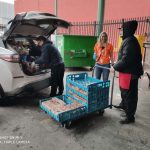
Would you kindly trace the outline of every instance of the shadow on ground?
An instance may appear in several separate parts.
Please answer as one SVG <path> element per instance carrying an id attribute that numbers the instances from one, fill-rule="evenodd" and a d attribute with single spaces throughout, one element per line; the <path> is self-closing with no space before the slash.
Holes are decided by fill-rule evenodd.
<path id="1" fill-rule="evenodd" d="M 10 107 L 17 106 L 28 107 L 26 106 L 31 107 L 35 107 L 39 106 L 39 100 L 45 98 L 49 97 L 47 96 L 49 95 L 42 92 L 37 92 L 39 93 L 25 93 L 18 96 L 13 97 L 9 97 L 4 99 L 3 100 L 0 104 L 0 106 L 5 107 Z"/>

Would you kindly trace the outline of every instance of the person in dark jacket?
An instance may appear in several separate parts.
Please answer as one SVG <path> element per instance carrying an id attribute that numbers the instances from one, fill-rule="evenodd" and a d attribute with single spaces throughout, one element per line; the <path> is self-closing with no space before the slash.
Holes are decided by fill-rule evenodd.
<path id="1" fill-rule="evenodd" d="M 40 56 L 41 54 L 41 46 L 35 44 L 33 40 L 32 39 L 28 39 L 29 44 L 30 42 L 29 47 L 30 50 L 29 51 L 29 56 Z"/>
<path id="2" fill-rule="evenodd" d="M 138 81 L 141 75 L 143 74 L 142 59 L 141 49 L 138 41 L 134 35 L 135 32 L 137 28 L 138 24 L 136 20 L 134 20 L 132 21 L 124 22 L 123 26 L 122 27 L 122 38 L 123 40 L 120 47 L 118 56 L 118 60 L 113 67 L 114 67 L 115 70 L 119 72 L 119 80 L 121 95 L 122 101 L 120 107 L 117 107 L 124 109 L 126 114 L 126 118 L 125 119 L 120 121 L 121 124 L 126 124 L 135 122 L 135 118 L 134 116 L 136 111 L 138 99 Z"/>
<path id="3" fill-rule="evenodd" d="M 45 37 L 41 36 L 39 36 L 36 40 L 39 46 L 43 46 L 41 48 L 41 56 L 37 59 L 35 60 L 35 64 L 44 65 L 45 65 L 50 68 L 51 68 L 51 76 L 50 80 L 51 84 L 51 90 L 50 97 L 56 96 L 57 95 L 61 95 L 63 94 L 64 86 L 63 82 L 65 67 L 64 68 L 64 63 L 60 54 L 59 50 L 53 45 L 51 41 L 47 40 Z"/>

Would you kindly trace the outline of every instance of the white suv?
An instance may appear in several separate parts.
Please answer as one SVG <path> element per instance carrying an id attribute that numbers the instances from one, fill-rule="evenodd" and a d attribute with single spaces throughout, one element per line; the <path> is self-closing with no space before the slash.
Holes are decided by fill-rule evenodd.
<path id="1" fill-rule="evenodd" d="M 9 22 L 5 32 L 4 33 L 0 38 L 0 101 L 2 102 L 4 98 L 10 96 L 14 96 L 26 91 L 30 91 L 31 92 L 43 89 L 50 86 L 50 69 L 46 69 L 44 68 L 36 72 L 28 74 L 24 69 L 24 61 L 21 60 L 22 50 L 24 49 L 17 49 L 15 44 L 19 42 L 23 44 L 24 43 L 28 43 L 28 46 L 24 45 L 25 52 L 26 51 L 30 51 L 29 46 L 28 48 L 29 44 L 28 39 L 33 39 L 39 36 L 44 36 L 48 38 L 57 28 L 58 27 L 63 27 L 67 28 L 70 24 L 67 21 L 60 19 L 53 15 L 48 13 L 34 12 L 27 12 L 25 13 L 21 13 L 16 15 L 14 19 Z M 12 44 L 12 41 L 16 42 Z M 30 64 L 30 61 L 26 63 Z"/>

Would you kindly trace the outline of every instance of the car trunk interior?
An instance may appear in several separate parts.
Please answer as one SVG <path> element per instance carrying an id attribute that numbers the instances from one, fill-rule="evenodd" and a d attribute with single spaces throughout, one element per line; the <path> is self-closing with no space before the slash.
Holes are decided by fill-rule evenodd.
<path id="1" fill-rule="evenodd" d="M 12 50 L 18 53 L 19 57 L 19 63 L 22 70 L 25 74 L 31 76 L 40 74 L 45 73 L 47 72 L 48 68 L 47 68 L 43 65 L 44 66 L 39 66 L 35 64 L 34 65 L 34 60 L 41 55 L 41 51 L 39 46 L 38 48 L 36 45 L 36 41 L 34 39 L 30 38 L 19 37 L 17 38 L 12 37 L 8 39 L 7 38 L 6 47 L 7 49 Z"/>

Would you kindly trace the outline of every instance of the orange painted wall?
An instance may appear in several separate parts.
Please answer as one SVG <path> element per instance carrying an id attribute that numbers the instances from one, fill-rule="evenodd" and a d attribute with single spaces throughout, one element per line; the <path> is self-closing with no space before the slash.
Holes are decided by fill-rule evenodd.
<path id="1" fill-rule="evenodd" d="M 105 20 L 118 19 L 135 17 L 150 16 L 150 0 L 105 0 L 105 14 L 104 18 Z M 97 8 L 98 0 L 58 0 L 58 16 L 69 21 L 74 22 L 94 21 L 98 20 L 97 19 Z M 15 13 L 21 12 L 34 10 L 50 12 L 50 13 L 54 13 L 54 1 L 56 0 L 15 0 Z"/>

